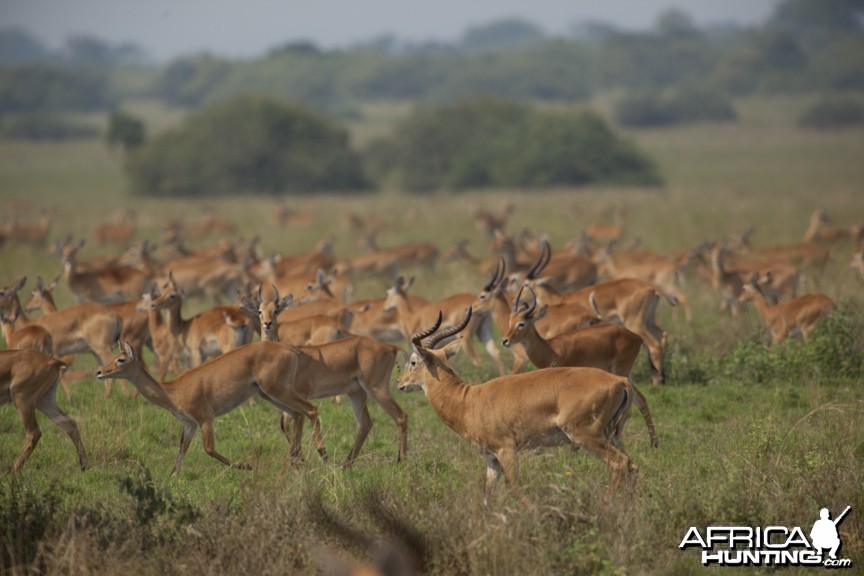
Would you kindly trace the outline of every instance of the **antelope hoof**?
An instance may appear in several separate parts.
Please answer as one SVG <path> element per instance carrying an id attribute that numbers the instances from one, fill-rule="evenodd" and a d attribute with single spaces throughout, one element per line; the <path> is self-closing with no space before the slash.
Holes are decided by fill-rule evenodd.
<path id="1" fill-rule="evenodd" d="M 242 470 L 252 470 L 252 466 L 250 464 L 243 462 L 237 462 L 232 465 L 232 467 Z"/>
<path id="2" fill-rule="evenodd" d="M 325 462 L 329 460 L 329 455 L 326 449 L 327 448 L 319 448 L 318 451 L 319 455 L 322 459 Z"/>

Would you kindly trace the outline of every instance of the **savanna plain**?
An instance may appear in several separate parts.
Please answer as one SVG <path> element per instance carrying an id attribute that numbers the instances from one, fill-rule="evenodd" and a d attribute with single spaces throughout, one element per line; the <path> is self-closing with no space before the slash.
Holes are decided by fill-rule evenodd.
<path id="1" fill-rule="evenodd" d="M 484 459 L 438 419 L 423 394 L 392 393 L 409 417 L 408 459 L 396 463 L 396 427 L 377 404 L 369 403 L 374 427 L 353 468 L 339 466 L 353 444 L 355 424 L 349 403 L 318 402 L 329 461 L 319 459 L 306 429 L 303 464 L 291 465 L 277 410 L 265 402 L 246 404 L 216 421 L 216 446 L 222 454 L 251 464 L 251 470 L 228 469 L 206 455 L 196 436 L 179 476 L 170 477 L 181 429 L 176 419 L 119 383 L 107 399 L 93 357 L 81 356 L 72 367 L 89 373 L 72 387 L 72 400 L 57 392 L 58 405 L 77 421 L 91 466 L 80 472 L 73 445 L 57 426 L 40 414 L 41 442 L 20 473 L 8 472 L 25 439 L 18 413 L 9 405 L 0 408 L 0 573 L 18 574 L 319 574 L 336 561 L 368 562 L 387 545 L 406 550 L 427 574 L 689 574 L 703 571 L 698 551 L 678 549 L 688 527 L 785 525 L 809 528 L 824 506 L 835 512 L 852 507 L 840 530 L 843 557 L 852 559 L 851 573 L 864 567 L 864 312 L 864 282 L 850 266 L 854 246 L 848 241 L 835 244 L 825 268 L 805 270 L 799 293 L 822 292 L 839 306 L 806 343 L 796 337 L 774 347 L 751 302 L 737 318 L 719 312 L 720 297 L 694 267 L 685 271 L 682 289 L 693 309 L 692 321 L 662 301 L 657 322 L 668 332 L 667 383 L 654 385 L 644 352 L 637 361 L 632 378 L 647 398 L 659 436 L 659 449 L 652 449 L 642 416 L 634 409 L 621 439 L 639 474 L 606 500 L 608 468 L 585 452 L 553 447 L 521 455 L 520 482 L 532 507 L 512 498 L 502 484 L 486 506 L 483 497 Z M 140 216 L 137 237 L 159 241 L 168 218 L 199 219 L 205 205 L 234 222 L 244 238 L 258 237 L 262 255 L 303 253 L 332 233 L 337 257 L 355 255 L 358 232 L 345 222 L 352 211 L 378 224 L 381 247 L 416 241 L 434 242 L 442 251 L 464 238 L 474 256 L 489 257 L 488 241 L 475 230 L 472 210 L 514 204 L 508 230 L 548 233 L 553 250 L 561 248 L 615 205 L 623 207 L 624 241 L 666 254 L 729 238 L 752 226 L 751 246 L 758 248 L 801 242 L 812 212 L 822 208 L 839 227 L 864 223 L 864 130 L 812 132 L 794 125 L 803 102 L 793 98 L 758 98 L 740 101 L 738 123 L 627 132 L 657 162 L 667 182 L 659 189 L 502 190 L 417 196 L 388 191 L 364 196 L 236 197 L 194 201 L 137 198 L 127 194 L 120 154 L 93 140 L 66 144 L 0 142 L 0 199 L 22 219 L 36 221 L 42 207 L 56 211 L 50 239 L 83 238 L 119 209 L 134 208 Z M 432 301 L 459 292 L 479 292 L 489 275 L 465 261 L 441 261 L 433 269 L 405 269 L 416 278 L 411 291 Z M 62 269 L 59 258 L 25 244 L 0 247 L 0 285 L 9 286 L 26 275 L 28 293 L 39 276 L 50 282 Z M 371 107 L 351 131 L 358 142 L 386 129 L 395 109 L 382 104 Z M 453 363 L 466 382 L 479 383 L 498 375 L 489 357 L 477 368 L 460 353 Z M 153 126 L 170 126 L 180 115 L 143 102 L 136 109 Z M 383 297 L 386 281 L 370 279 L 356 281 L 354 298 Z M 271 214 L 282 204 L 315 217 L 276 227 Z M 55 293 L 60 308 L 75 303 L 62 278 Z M 213 304 L 197 298 L 183 305 L 188 316 Z M 82 251 L 89 256 L 113 253 L 88 241 Z M 205 247 L 221 240 L 215 235 L 189 243 Z M 392 378 L 397 378 L 405 358 L 400 355 Z"/>

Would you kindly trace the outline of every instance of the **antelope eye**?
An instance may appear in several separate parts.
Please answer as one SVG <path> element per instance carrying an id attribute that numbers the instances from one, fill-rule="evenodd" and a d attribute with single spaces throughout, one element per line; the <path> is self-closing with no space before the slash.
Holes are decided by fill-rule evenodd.
<path id="1" fill-rule="evenodd" d="M 117 364 L 123 364 L 125 362 L 125 358 L 121 357 L 116 360 Z"/>
<path id="2" fill-rule="evenodd" d="M 257 313 L 259 317 L 263 315 L 262 311 L 259 310 Z"/>
<path id="3" fill-rule="evenodd" d="M 487 295 L 485 294 L 481 294 L 479 297 L 480 300 L 482 301 L 486 299 L 487 297 Z"/>
<path id="4" fill-rule="evenodd" d="M 525 323 L 524 322 L 520 322 L 519 324 L 518 322 L 517 328 L 523 328 L 525 327 Z"/>

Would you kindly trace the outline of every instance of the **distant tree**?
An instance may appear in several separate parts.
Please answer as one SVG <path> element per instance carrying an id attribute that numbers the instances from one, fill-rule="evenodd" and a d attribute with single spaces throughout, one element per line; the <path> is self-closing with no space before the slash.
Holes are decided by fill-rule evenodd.
<path id="1" fill-rule="evenodd" d="M 206 196 L 251 193 L 300 193 L 324 190 L 357 191 L 367 188 L 358 155 L 350 149 L 346 130 L 320 115 L 298 105 L 284 104 L 271 99 L 245 96 L 211 106 L 189 117 L 180 128 L 163 132 L 128 155 L 126 169 L 134 192 L 143 195 L 166 196 Z"/>
<path id="2" fill-rule="evenodd" d="M 623 126 L 636 127 L 650 127 L 697 122 L 723 122 L 736 120 L 737 115 L 730 99 L 724 95 L 702 84 L 687 83 L 664 92 L 647 90 L 629 94 L 615 102 L 614 113 L 616 121 Z"/>
<path id="3" fill-rule="evenodd" d="M 110 114 L 108 130 L 105 135 L 105 139 L 108 146 L 112 148 L 116 146 L 122 147 L 124 151 L 128 152 L 144 144 L 146 137 L 146 131 L 144 122 L 140 119 L 124 111 L 117 111 Z"/>
<path id="4" fill-rule="evenodd" d="M 44 45 L 27 31 L 17 28 L 0 29 L 0 66 L 5 66 L 49 60 L 50 56 L 49 52 Z"/>
<path id="5" fill-rule="evenodd" d="M 61 114 L 53 112 L 29 112 L 4 118 L 0 124 L 0 137 L 12 140 L 53 141 L 61 141 L 91 139 L 98 136 L 99 130 L 94 126 L 65 117 Z"/>
<path id="6" fill-rule="evenodd" d="M 486 25 L 471 27 L 464 33 L 461 43 L 462 48 L 469 51 L 494 51 L 522 49 L 538 45 L 545 40 L 545 35 L 541 28 L 534 24 L 520 19 L 505 19 Z"/>
<path id="7" fill-rule="evenodd" d="M 808 49 L 816 49 L 836 41 L 839 36 L 855 35 L 859 36 L 864 34 L 864 0 L 785 0 L 777 4 L 766 25 L 789 31 Z"/>
<path id="8" fill-rule="evenodd" d="M 673 8 L 663 11 L 658 17 L 656 23 L 656 27 L 660 35 L 667 38 L 687 38 L 698 37 L 700 34 L 690 15 L 682 10 Z"/>
<path id="9" fill-rule="evenodd" d="M 829 129 L 849 127 L 859 127 L 864 125 L 864 105 L 860 97 L 855 97 L 848 95 L 830 95 L 822 98 L 808 107 L 800 116 L 798 120 L 799 125 L 806 128 L 823 129 Z"/>
<path id="10" fill-rule="evenodd" d="M 164 68 L 154 82 L 154 92 L 167 102 L 184 106 L 197 106 L 202 104 L 209 94 L 226 75 L 230 69 L 230 65 L 227 61 L 207 54 L 197 56 L 181 58 L 173 61 Z"/>
<path id="11" fill-rule="evenodd" d="M 0 69 L 0 113 L 21 112 L 30 112 L 40 110 L 96 110 L 111 106 L 113 99 L 109 87 L 107 75 L 102 71 L 90 69 L 74 69 L 62 66 L 43 64 L 29 64 Z"/>
<path id="12" fill-rule="evenodd" d="M 377 170 L 390 169 L 390 176 L 404 191 L 425 192 L 443 188 L 456 189 L 523 186 L 528 187 L 618 183 L 653 185 L 661 180 L 652 162 L 632 145 L 618 137 L 598 115 L 590 113 L 548 112 L 515 102 L 479 95 L 439 107 L 420 106 L 399 123 L 392 138 L 376 144 L 374 150 Z M 391 163 L 382 161 L 385 152 L 393 155 Z"/>

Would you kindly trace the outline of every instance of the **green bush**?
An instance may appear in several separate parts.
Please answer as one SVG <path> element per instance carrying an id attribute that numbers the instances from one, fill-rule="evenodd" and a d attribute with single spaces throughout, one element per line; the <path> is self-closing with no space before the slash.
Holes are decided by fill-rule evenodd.
<path id="1" fill-rule="evenodd" d="M 796 381 L 803 378 L 832 376 L 837 378 L 860 379 L 864 374 L 864 339 L 862 329 L 864 321 L 857 311 L 842 307 L 829 317 L 822 320 L 806 343 L 800 338 L 790 338 L 779 344 L 768 348 L 756 339 L 741 342 L 728 354 L 721 359 L 719 365 L 720 373 L 727 378 L 742 380 L 749 383 L 760 383 L 778 381 Z"/>
<path id="2" fill-rule="evenodd" d="M 714 122 L 735 121 L 736 113 L 730 99 L 714 90 L 696 85 L 686 85 L 664 94 L 654 91 L 642 91 L 624 97 L 616 103 L 614 113 L 617 122 L 624 126 L 637 127 L 646 127 L 698 122 Z"/>
<path id="3" fill-rule="evenodd" d="M 630 143 L 617 136 L 598 115 L 590 112 L 543 111 L 524 104 L 487 97 L 475 97 L 440 107 L 419 107 L 398 124 L 390 144 L 377 142 L 376 150 L 390 149 L 395 156 L 390 167 L 398 185 L 407 191 L 422 192 L 444 188 L 459 189 L 493 187 L 543 187 L 568 185 L 611 184 L 656 185 L 661 180 L 653 163 Z M 377 162 L 378 170 L 385 164 Z"/>
<path id="4" fill-rule="evenodd" d="M 48 140 L 60 141 L 67 140 L 95 138 L 99 133 L 98 129 L 89 125 L 67 119 L 58 114 L 50 113 L 28 113 L 5 118 L 0 125 L 0 136 L 6 139 L 33 140 L 37 141 Z"/>
<path id="5" fill-rule="evenodd" d="M 859 98 L 849 96 L 837 95 L 825 97 L 808 107 L 799 117 L 798 122 L 799 126 L 807 128 L 826 129 L 850 126 L 859 126 L 864 123 L 864 105 Z"/>
<path id="6" fill-rule="evenodd" d="M 112 103 L 107 73 L 89 69 L 75 69 L 43 64 L 17 66 L 0 70 L 0 113 L 21 112 L 29 112 L 43 110 L 94 110 L 109 107 Z"/>
<path id="7" fill-rule="evenodd" d="M 136 117 L 128 113 L 122 111 L 118 111 L 111 114 L 109 121 L 109 126 L 106 134 L 105 139 L 109 147 L 121 146 L 127 151 L 142 145 L 146 138 L 146 130 L 143 121 Z"/>
<path id="8" fill-rule="evenodd" d="M 347 131 L 324 117 L 302 107 L 256 97 L 242 97 L 206 109 L 190 118 L 178 129 L 163 133 L 129 155 L 126 167 L 133 191 L 138 194 L 160 196 L 193 196 L 253 193 L 307 192 L 320 190 L 357 191 L 366 188 L 359 156 L 349 148 Z"/>

